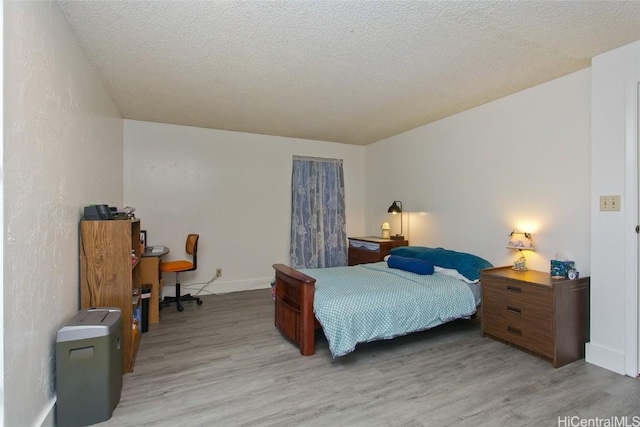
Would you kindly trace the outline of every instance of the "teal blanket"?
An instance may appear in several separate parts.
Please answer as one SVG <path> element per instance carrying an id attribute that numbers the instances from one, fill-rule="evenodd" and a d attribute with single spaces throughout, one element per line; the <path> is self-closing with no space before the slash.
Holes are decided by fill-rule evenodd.
<path id="1" fill-rule="evenodd" d="M 323 329 L 333 357 L 343 356 L 354 350 L 357 343 L 386 339 L 428 329 L 452 320 L 471 316 L 476 310 L 474 295 L 467 284 L 459 280 L 443 274 L 421 275 L 387 267 L 387 263 L 380 262 L 348 267 L 339 267 L 319 269 L 303 269 L 299 271 L 316 279 L 314 302 L 314 312 Z"/>

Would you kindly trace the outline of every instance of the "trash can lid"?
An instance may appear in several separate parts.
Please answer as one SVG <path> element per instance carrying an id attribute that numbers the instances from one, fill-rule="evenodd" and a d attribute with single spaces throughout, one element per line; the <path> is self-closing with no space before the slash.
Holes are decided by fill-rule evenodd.
<path id="1" fill-rule="evenodd" d="M 119 327 L 121 313 L 119 308 L 92 308 L 81 310 L 62 328 L 57 333 L 57 342 L 64 342 L 92 338 L 110 335 L 115 328 Z"/>

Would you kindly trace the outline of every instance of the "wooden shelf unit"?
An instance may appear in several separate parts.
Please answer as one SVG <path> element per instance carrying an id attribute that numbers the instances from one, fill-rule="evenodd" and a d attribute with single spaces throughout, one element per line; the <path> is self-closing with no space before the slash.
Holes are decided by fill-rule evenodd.
<path id="1" fill-rule="evenodd" d="M 140 232 L 140 219 L 128 219 L 126 220 L 98 220 L 92 221 L 82 220 L 80 226 L 80 286 L 81 308 L 102 307 L 115 307 L 121 310 L 122 333 L 121 337 L 122 353 L 122 373 L 128 373 L 133 371 L 136 356 L 141 340 L 140 325 L 134 319 L 134 312 L 140 305 L 141 298 L 133 294 L 140 291 L 140 270 L 139 266 L 141 257 Z M 131 252 L 135 253 L 135 263 Z"/>

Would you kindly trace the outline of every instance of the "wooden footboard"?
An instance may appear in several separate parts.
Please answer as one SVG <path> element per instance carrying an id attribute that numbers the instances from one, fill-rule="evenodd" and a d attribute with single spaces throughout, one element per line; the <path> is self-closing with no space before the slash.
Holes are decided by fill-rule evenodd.
<path id="1" fill-rule="evenodd" d="M 316 322 L 313 307 L 315 284 L 315 279 L 283 264 L 274 264 L 275 274 L 275 325 L 285 336 L 293 341 L 299 346 L 301 355 L 313 355 L 315 351 L 315 334 Z"/>

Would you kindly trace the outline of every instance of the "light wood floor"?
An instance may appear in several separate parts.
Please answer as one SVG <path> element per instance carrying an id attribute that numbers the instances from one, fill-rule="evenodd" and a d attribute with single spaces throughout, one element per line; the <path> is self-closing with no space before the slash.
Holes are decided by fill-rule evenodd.
<path id="1" fill-rule="evenodd" d="M 479 323 L 467 321 L 454 322 L 425 332 L 385 341 L 361 345 L 351 354 L 333 361 L 324 338 L 319 339 L 315 356 L 301 357 L 294 346 L 282 337 L 273 325 L 273 304 L 269 289 L 203 297 L 204 304 L 187 303 L 182 314 L 171 308 L 162 309 L 162 323 L 154 325 L 144 335 L 134 372 L 124 376 L 121 400 L 112 417 L 99 426 L 397 426 L 559 426 L 558 417 L 603 418 L 617 416 L 640 417 L 640 381 L 622 376 L 581 361 L 556 369 L 543 360 L 487 338 L 481 338 Z"/>

